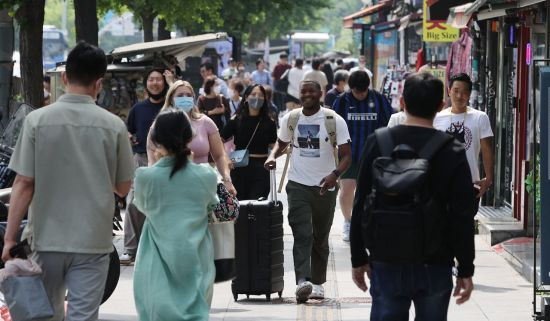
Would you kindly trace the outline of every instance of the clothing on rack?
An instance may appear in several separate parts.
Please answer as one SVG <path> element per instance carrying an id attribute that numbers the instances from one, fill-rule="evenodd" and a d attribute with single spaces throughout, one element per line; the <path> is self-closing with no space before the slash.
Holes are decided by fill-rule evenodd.
<path id="1" fill-rule="evenodd" d="M 448 84 L 451 76 L 460 73 L 465 73 L 471 76 L 472 67 L 470 58 L 473 40 L 468 29 L 463 29 L 462 33 L 459 39 L 451 44 L 451 48 L 449 54 L 447 62 L 446 71 L 447 82 Z"/>
<path id="2" fill-rule="evenodd" d="M 406 78 L 411 72 L 409 71 L 407 66 L 394 66 L 387 70 L 386 74 L 383 79 L 382 84 L 380 91 L 390 102 L 392 107 L 395 111 L 400 111 L 400 99 L 402 95 L 403 91 L 404 83 Z"/>
<path id="3" fill-rule="evenodd" d="M 423 47 L 421 47 L 418 51 L 417 53 L 416 68 L 417 73 L 421 67 L 426 64 L 425 53 L 425 51 Z"/>

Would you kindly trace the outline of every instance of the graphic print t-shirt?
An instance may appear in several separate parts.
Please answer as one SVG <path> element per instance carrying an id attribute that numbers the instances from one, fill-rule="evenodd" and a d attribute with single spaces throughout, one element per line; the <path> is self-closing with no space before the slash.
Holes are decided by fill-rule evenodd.
<path id="1" fill-rule="evenodd" d="M 454 136 L 459 142 L 463 143 L 471 172 L 473 181 L 480 181 L 480 175 L 478 165 L 480 150 L 480 140 L 488 137 L 492 137 L 493 134 L 487 113 L 468 107 L 467 113 L 455 114 L 451 113 L 451 108 L 448 108 L 438 113 L 434 121 L 434 127 L 439 130 L 444 131 Z"/>
<path id="2" fill-rule="evenodd" d="M 308 186 L 319 186 L 322 179 L 328 175 L 336 168 L 333 149 L 331 145 L 325 125 L 325 114 L 321 108 L 316 114 L 309 116 L 300 113 L 297 127 L 294 131 L 294 137 L 290 138 L 290 132 L 288 128 L 289 113 L 282 118 L 280 128 L 279 139 L 284 142 L 289 142 L 293 145 L 293 149 L 289 167 L 288 180 Z M 336 123 L 336 131 L 337 145 L 342 145 L 351 141 L 346 123 L 340 116 L 335 115 Z"/>

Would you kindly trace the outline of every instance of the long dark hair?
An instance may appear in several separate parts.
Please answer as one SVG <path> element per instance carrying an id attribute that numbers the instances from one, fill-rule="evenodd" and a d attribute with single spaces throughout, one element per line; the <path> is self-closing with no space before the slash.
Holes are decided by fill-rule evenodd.
<path id="1" fill-rule="evenodd" d="M 263 95 L 264 101 L 262 106 L 260 109 L 260 117 L 265 119 L 269 119 L 273 120 L 273 117 L 270 111 L 269 105 L 270 103 L 268 100 L 267 94 L 265 88 L 261 85 L 256 84 L 254 85 L 248 86 L 245 90 L 236 112 L 237 118 L 244 118 L 249 117 L 249 108 L 247 100 L 248 97 L 252 92 L 255 87 L 259 87 Z"/>
<path id="2" fill-rule="evenodd" d="M 193 131 L 187 115 L 181 110 L 170 110 L 159 113 L 155 120 L 154 126 L 152 130 L 151 139 L 155 145 L 161 145 L 168 151 L 174 154 L 175 160 L 170 176 L 170 178 L 179 170 L 186 167 L 188 160 L 188 156 L 192 153 L 188 146 L 193 136 Z"/>

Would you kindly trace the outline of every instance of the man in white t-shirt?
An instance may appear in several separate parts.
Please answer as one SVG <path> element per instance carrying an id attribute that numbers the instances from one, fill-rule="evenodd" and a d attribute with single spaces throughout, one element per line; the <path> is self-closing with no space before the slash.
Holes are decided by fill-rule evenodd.
<path id="1" fill-rule="evenodd" d="M 366 59 L 364 55 L 360 55 L 362 56 L 359 56 L 359 65 L 350 69 L 350 74 L 356 71 L 361 70 L 367 72 L 368 75 L 371 80 L 373 78 L 373 74 L 372 71 L 366 68 Z"/>
<path id="2" fill-rule="evenodd" d="M 314 81 L 320 84 L 322 89 L 322 95 L 320 99 L 324 101 L 324 96 L 326 93 L 326 88 L 328 84 L 327 78 L 324 72 L 321 70 L 324 64 L 324 60 L 320 58 L 315 58 L 312 63 L 312 70 L 306 71 L 303 76 L 302 81 Z"/>
<path id="3" fill-rule="evenodd" d="M 288 218 L 294 237 L 293 255 L 297 286 L 296 293 L 297 302 L 302 303 L 310 299 L 324 299 L 324 290 L 322 284 L 326 282 L 326 274 L 329 251 L 328 239 L 333 220 L 336 203 L 338 179 L 351 163 L 350 137 L 345 120 L 330 110 L 326 111 L 320 107 L 321 85 L 313 81 L 305 81 L 301 83 L 300 96 L 303 108 L 299 113 L 293 137 L 288 125 L 291 112 L 281 119 L 279 138 L 264 166 L 268 169 L 275 168 L 276 163 L 275 159 L 283 154 L 288 145 L 292 144 L 292 151 L 286 189 L 288 196 Z M 326 125 L 329 120 L 335 122 L 335 131 L 340 161 L 337 166 L 333 149 Z"/>
<path id="4" fill-rule="evenodd" d="M 299 107 L 300 105 L 299 95 L 300 85 L 304 74 L 303 65 L 303 60 L 299 58 L 296 59 L 294 67 L 289 70 L 288 79 L 289 85 L 287 91 L 288 95 L 287 96 L 287 102 L 286 106 L 289 111 Z"/>
<path id="5" fill-rule="evenodd" d="M 438 113 L 434 121 L 434 128 L 447 132 L 452 135 L 458 140 L 464 144 L 468 161 L 477 198 L 475 202 L 473 210 L 475 216 L 479 206 L 479 198 L 485 194 L 492 184 L 493 180 L 494 157 L 493 154 L 493 134 L 487 113 L 468 107 L 472 86 L 472 82 L 469 76 L 465 73 L 461 73 L 450 77 L 449 95 L 451 100 L 452 106 Z M 480 150 L 482 155 L 483 165 L 485 177 L 481 180 L 478 164 Z"/>

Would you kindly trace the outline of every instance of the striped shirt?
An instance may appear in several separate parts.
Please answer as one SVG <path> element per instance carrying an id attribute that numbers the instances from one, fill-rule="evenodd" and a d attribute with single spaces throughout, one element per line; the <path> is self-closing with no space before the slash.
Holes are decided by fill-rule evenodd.
<path id="1" fill-rule="evenodd" d="M 339 96 L 335 101 L 333 105 L 333 109 L 346 120 L 352 141 L 351 145 L 352 151 L 352 160 L 358 164 L 364 145 L 367 141 L 367 137 L 380 127 L 386 127 L 393 112 L 393 109 L 386 97 L 373 90 L 369 90 L 366 100 L 358 101 L 351 92 L 347 92 Z"/>

